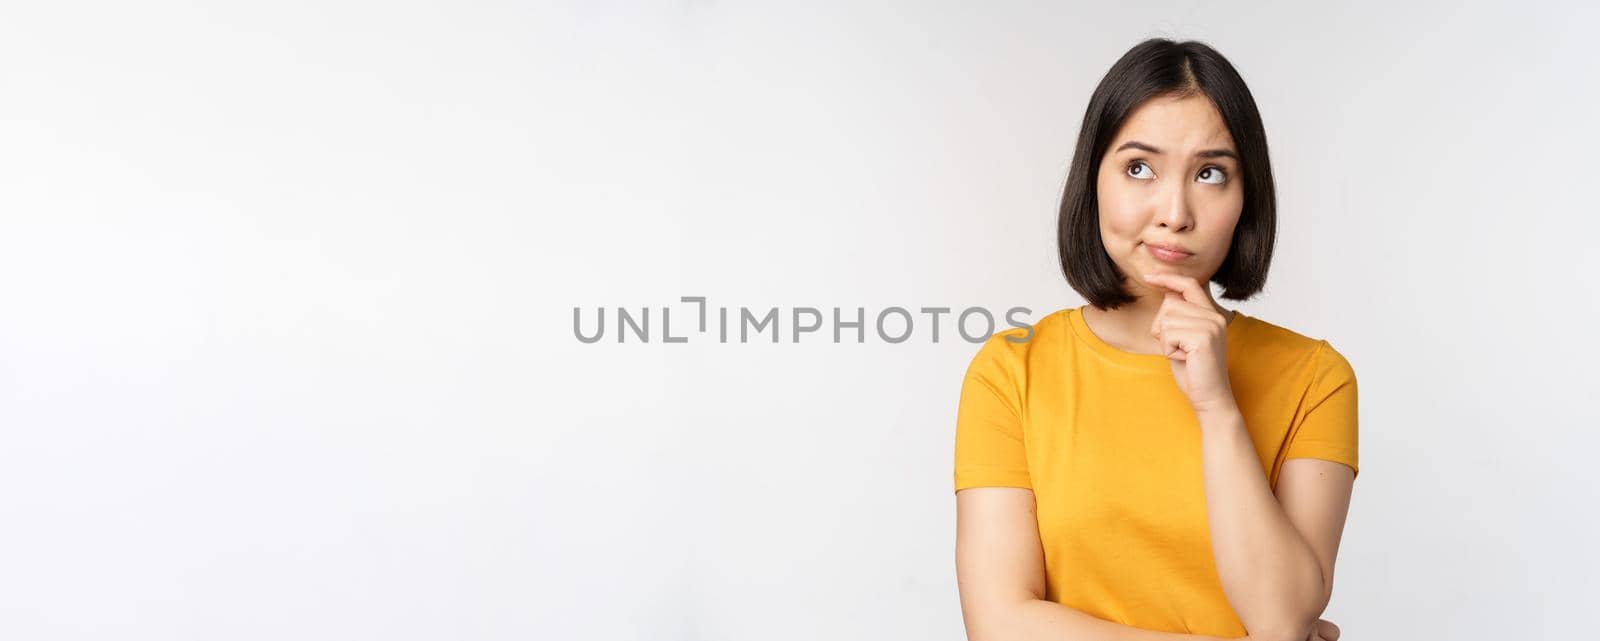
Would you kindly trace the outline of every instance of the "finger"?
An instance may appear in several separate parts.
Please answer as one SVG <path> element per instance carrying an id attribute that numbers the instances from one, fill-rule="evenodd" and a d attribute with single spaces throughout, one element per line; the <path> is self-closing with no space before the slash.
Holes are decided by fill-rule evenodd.
<path id="1" fill-rule="evenodd" d="M 1186 305 L 1181 293 L 1169 290 L 1165 293 L 1163 301 L 1153 319 L 1150 328 L 1150 334 L 1159 338 L 1159 328 L 1163 319 L 1169 311 L 1176 307 Z"/>
<path id="2" fill-rule="evenodd" d="M 1226 323 L 1226 317 L 1212 309 L 1202 308 L 1186 302 L 1179 302 L 1164 309 L 1163 318 L 1181 318 L 1190 319 L 1214 326 L 1221 327 Z"/>
<path id="3" fill-rule="evenodd" d="M 1176 274 L 1160 273 L 1144 274 L 1145 281 L 1179 292 L 1186 301 L 1209 308 L 1210 304 L 1209 297 L 1197 280 L 1191 277 Z"/>
<path id="4" fill-rule="evenodd" d="M 1182 349 L 1181 345 L 1173 344 L 1163 344 L 1164 356 L 1172 360 L 1182 362 L 1186 362 L 1188 354 Z"/>
<path id="5" fill-rule="evenodd" d="M 1184 299 L 1182 293 L 1168 288 L 1153 320 L 1149 329 L 1150 335 L 1159 339 L 1161 330 L 1166 320 L 1177 317 L 1201 320 L 1209 327 L 1217 331 L 1224 330 L 1227 325 L 1227 318 L 1213 307 L 1208 304 L 1196 304 Z"/>
<path id="6" fill-rule="evenodd" d="M 1341 632 L 1337 625 L 1327 620 L 1319 619 L 1316 626 L 1319 635 L 1328 641 L 1337 641 Z"/>
<path id="7" fill-rule="evenodd" d="M 1212 331 L 1204 320 L 1173 317 L 1164 320 L 1160 338 L 1165 354 L 1170 358 L 1186 360 L 1187 356 L 1194 354 L 1207 340 Z"/>
<path id="8" fill-rule="evenodd" d="M 1194 351 L 1194 333 L 1191 328 L 1184 326 L 1181 320 L 1169 318 L 1163 322 L 1158 339 L 1163 347 L 1162 351 L 1165 356 L 1178 360 L 1186 360 L 1188 355 Z"/>
<path id="9" fill-rule="evenodd" d="M 1167 288 L 1166 296 L 1157 312 L 1179 313 L 1216 319 L 1220 322 L 1226 322 L 1226 316 L 1208 301 L 1197 304 L 1189 301 L 1182 293 Z"/>
<path id="10" fill-rule="evenodd" d="M 1166 311 L 1161 320 L 1168 328 L 1176 325 L 1171 321 L 1180 321 L 1183 326 L 1194 326 L 1215 333 L 1224 333 L 1228 324 L 1227 317 L 1212 310 L 1206 309 L 1199 309 L 1191 304 L 1185 302 Z"/>
<path id="11" fill-rule="evenodd" d="M 1161 354 L 1169 358 L 1180 360 L 1185 360 L 1187 353 L 1182 348 L 1178 335 L 1168 327 L 1167 321 L 1163 319 L 1158 319 L 1152 329 L 1152 334 L 1161 347 Z"/>

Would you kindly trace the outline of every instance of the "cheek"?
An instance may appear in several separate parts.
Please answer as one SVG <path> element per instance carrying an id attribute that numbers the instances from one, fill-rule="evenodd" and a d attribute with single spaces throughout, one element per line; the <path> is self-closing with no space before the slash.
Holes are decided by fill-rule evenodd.
<path id="1" fill-rule="evenodd" d="M 1230 247 L 1234 231 L 1242 214 L 1243 199 L 1241 195 L 1232 195 L 1204 203 L 1203 210 L 1197 212 L 1198 235 L 1211 250 L 1209 253 L 1216 256 L 1224 256 Z"/>
<path id="2" fill-rule="evenodd" d="M 1141 219 L 1140 206 L 1130 191 L 1112 181 L 1101 180 L 1097 194 L 1099 224 L 1103 239 L 1107 240 L 1132 237 L 1137 235 L 1141 227 Z"/>
<path id="3" fill-rule="evenodd" d="M 1229 193 L 1205 203 L 1204 215 L 1198 217 L 1201 225 L 1206 227 L 1208 231 L 1221 233 L 1226 236 L 1231 236 L 1232 231 L 1241 217 L 1243 204 L 1243 196 L 1241 191 L 1232 189 Z"/>

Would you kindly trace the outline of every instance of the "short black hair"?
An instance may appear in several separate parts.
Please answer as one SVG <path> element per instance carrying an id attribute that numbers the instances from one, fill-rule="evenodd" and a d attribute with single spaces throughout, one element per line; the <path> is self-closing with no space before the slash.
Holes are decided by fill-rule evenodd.
<path id="1" fill-rule="evenodd" d="M 1211 280 L 1224 287 L 1222 298 L 1244 301 L 1260 291 L 1265 283 L 1275 240 L 1275 192 L 1264 127 L 1250 91 L 1231 63 L 1213 48 L 1201 42 L 1151 38 L 1136 45 L 1115 62 L 1090 97 L 1066 181 L 1058 219 L 1058 245 L 1062 269 L 1070 286 L 1097 308 L 1112 309 L 1136 300 L 1122 285 L 1125 278 L 1105 250 L 1099 230 L 1097 176 L 1104 153 L 1129 113 L 1152 97 L 1203 94 L 1214 103 L 1231 135 L 1239 155 L 1245 202 L 1227 255 Z"/>

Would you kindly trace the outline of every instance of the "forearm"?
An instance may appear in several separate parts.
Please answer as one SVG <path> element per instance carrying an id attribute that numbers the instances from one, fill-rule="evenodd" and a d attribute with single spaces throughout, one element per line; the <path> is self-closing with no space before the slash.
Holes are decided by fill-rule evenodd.
<path id="1" fill-rule="evenodd" d="M 1054 601 L 1028 599 L 996 609 L 993 616 L 981 629 L 971 630 L 970 641 L 1221 641 L 1220 637 L 1153 631 L 1104 620 Z"/>
<path id="2" fill-rule="evenodd" d="M 1240 411 L 1234 406 L 1199 417 L 1202 433 L 1202 462 L 1210 537 L 1216 566 L 1225 595 L 1252 639 L 1302 641 L 1326 605 L 1321 566 L 1308 543 L 1289 520 L 1269 485 Z"/>

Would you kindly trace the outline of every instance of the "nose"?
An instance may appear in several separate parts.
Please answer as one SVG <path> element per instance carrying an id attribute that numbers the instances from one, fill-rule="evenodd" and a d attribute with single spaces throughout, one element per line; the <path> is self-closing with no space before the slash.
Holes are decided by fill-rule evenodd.
<path id="1" fill-rule="evenodd" d="M 1187 200 L 1188 193 L 1182 184 L 1169 188 L 1164 195 L 1157 217 L 1157 222 L 1163 227 L 1175 232 L 1188 230 L 1194 226 L 1193 214 Z"/>

